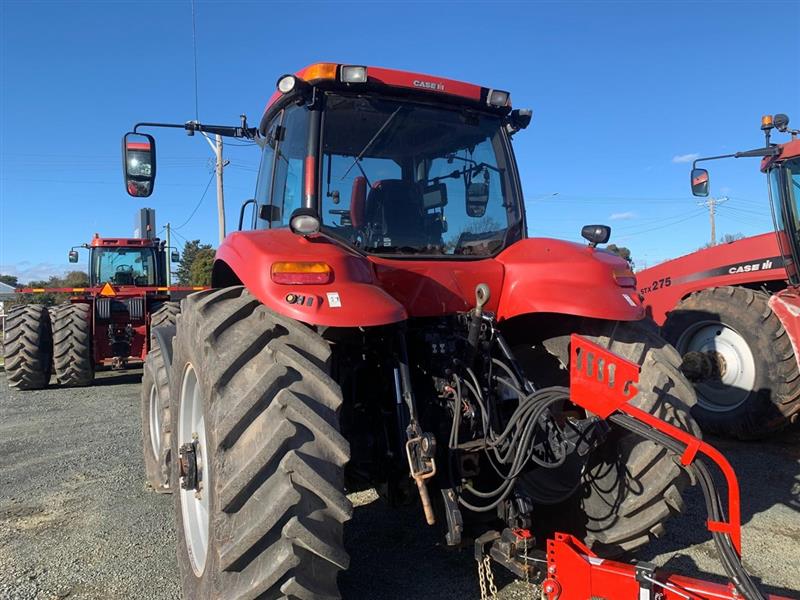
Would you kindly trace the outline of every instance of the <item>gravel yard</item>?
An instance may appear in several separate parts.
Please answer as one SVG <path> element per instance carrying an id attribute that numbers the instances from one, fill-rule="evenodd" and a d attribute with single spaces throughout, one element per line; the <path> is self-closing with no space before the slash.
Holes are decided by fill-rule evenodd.
<path id="1" fill-rule="evenodd" d="M 102 373 L 93 388 L 28 392 L 10 391 L 0 372 L 0 600 L 68 598 L 132 598 L 167 599 L 180 597 L 173 545 L 172 499 L 145 489 L 140 443 L 138 371 L 124 373 Z M 386 506 L 369 491 L 350 496 L 357 508 L 345 533 L 353 567 L 340 578 L 344 598 L 478 599 L 476 568 L 469 549 L 459 552 L 446 548 L 438 531 L 425 526 L 420 511 L 412 508 L 396 511 Z M 714 440 L 732 462 L 742 482 L 745 564 L 769 592 L 800 598 L 800 462 L 800 432 L 796 428 L 767 443 L 740 444 Z M 669 565 L 687 575 L 721 572 L 705 529 L 702 499 L 698 489 L 687 494 L 691 515 L 671 521 L 668 536 L 647 548 L 639 558 Z M 538 598 L 538 594 L 494 567 L 501 598 Z"/>

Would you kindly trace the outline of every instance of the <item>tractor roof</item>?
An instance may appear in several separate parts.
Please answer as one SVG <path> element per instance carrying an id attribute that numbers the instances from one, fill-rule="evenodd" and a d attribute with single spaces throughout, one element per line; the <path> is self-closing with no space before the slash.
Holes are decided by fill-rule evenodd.
<path id="1" fill-rule="evenodd" d="M 371 66 L 367 67 L 359 67 L 337 63 L 315 63 L 298 71 L 293 75 L 298 79 L 309 84 L 327 88 L 354 91 L 361 89 L 384 89 L 391 88 L 397 93 L 405 93 L 438 98 L 446 102 L 468 103 L 482 106 L 486 108 L 500 108 L 507 112 L 511 108 L 510 95 L 505 92 L 468 83 L 436 76 Z M 366 69 L 366 81 L 348 82 L 343 76 L 343 71 L 350 68 Z M 502 106 L 495 104 L 490 105 L 487 101 L 493 91 L 507 95 L 507 102 Z M 284 95 L 281 91 L 276 91 L 269 100 L 264 113 L 265 117 Z"/>
<path id="2" fill-rule="evenodd" d="M 778 155 L 763 158 L 761 164 L 761 170 L 765 171 L 776 162 L 790 159 L 800 157 L 800 140 L 793 140 L 780 145 L 779 143 L 778 147 L 780 151 Z"/>

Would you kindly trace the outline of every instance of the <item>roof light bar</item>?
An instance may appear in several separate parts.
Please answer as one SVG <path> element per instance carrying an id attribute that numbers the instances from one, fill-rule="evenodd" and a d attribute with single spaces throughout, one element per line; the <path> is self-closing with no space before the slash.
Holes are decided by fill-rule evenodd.
<path id="1" fill-rule="evenodd" d="M 367 83 L 367 66 L 346 65 L 342 65 L 340 69 L 340 80 L 345 83 Z"/>

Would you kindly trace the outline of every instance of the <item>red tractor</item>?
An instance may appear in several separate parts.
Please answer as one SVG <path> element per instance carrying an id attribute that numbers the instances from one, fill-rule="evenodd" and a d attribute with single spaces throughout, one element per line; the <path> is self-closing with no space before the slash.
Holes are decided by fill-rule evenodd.
<path id="1" fill-rule="evenodd" d="M 167 288 L 167 250 L 164 243 L 158 239 L 102 238 L 96 235 L 91 243 L 80 246 L 90 250 L 89 288 L 24 288 L 16 291 L 24 294 L 65 293 L 71 296 L 67 302 L 50 308 L 35 303 L 13 307 L 6 316 L 4 336 L 5 369 L 9 386 L 24 390 L 40 389 L 48 385 L 52 376 L 58 384 L 65 386 L 84 386 L 92 383 L 96 369 L 105 366 L 118 369 L 126 367 L 130 363 L 144 361 L 149 345 L 149 327 L 173 323 L 180 304 L 170 299 L 170 291 L 192 291 L 203 288 Z M 78 262 L 78 252 L 73 248 L 69 254 L 70 263 Z"/>
<path id="2" fill-rule="evenodd" d="M 139 123 L 125 136 L 124 151 L 134 142 L 150 148 L 149 157 L 125 155 L 127 190 L 148 197 L 155 169 L 155 140 L 138 129 L 159 126 L 251 139 L 262 151 L 254 199 L 243 203 L 239 230 L 227 236 L 214 257 L 212 288 L 183 299 L 176 326 L 155 328 L 142 386 L 143 400 L 158 397 L 160 422 L 143 417 L 146 438 L 159 439 L 163 449 L 154 464 L 148 447 L 148 479 L 157 491 L 174 491 L 179 563 L 186 598 L 338 598 L 337 576 L 350 562 L 343 541 L 344 523 L 353 516 L 347 493 L 374 487 L 392 503 L 419 502 L 427 524 L 438 524 L 448 546 L 474 539 L 482 587 L 488 582 L 492 558 L 521 576 L 535 576 L 542 561 L 528 560 L 528 551 L 558 528 L 580 537 L 581 552 L 608 555 L 636 549 L 663 533 L 666 519 L 683 509 L 682 489 L 695 479 L 684 468 L 704 446 L 689 434 L 700 431 L 688 412 L 696 399 L 673 348 L 646 326 L 634 276 L 624 260 L 596 248 L 610 237 L 607 226 L 585 226 L 586 245 L 528 237 L 521 186 L 510 138 L 530 123 L 531 112 L 512 108 L 508 92 L 427 75 L 373 67 L 320 63 L 281 78 L 257 128 L 207 125 Z M 713 509 L 711 517 L 732 577 L 746 598 L 754 598 L 736 553 L 738 534 Z M 655 424 L 624 418 L 608 407 L 613 397 Z M 666 443 L 653 432 L 666 421 L 682 442 Z M 554 599 L 563 575 L 554 564 L 546 588 Z M 594 384 L 569 388 L 583 377 Z"/>
<path id="3" fill-rule="evenodd" d="M 773 213 L 776 218 L 777 233 L 764 234 L 704 249 L 639 272 L 637 276 L 646 306 L 667 340 L 671 342 L 683 357 L 683 371 L 695 385 L 698 398 L 693 414 L 704 430 L 744 439 L 764 437 L 796 421 L 800 415 L 800 372 L 798 365 L 797 317 L 786 305 L 796 294 L 796 239 L 793 228 L 800 142 L 794 140 L 780 145 L 769 144 L 764 148 L 731 156 L 767 156 L 761 170 L 769 174 Z M 708 194 L 708 173 L 696 168 L 692 175 L 693 190 Z M 764 118 L 763 129 L 769 133 L 774 126 L 787 132 L 789 122 L 783 114 Z M 789 184 L 779 182 L 786 172 Z"/>

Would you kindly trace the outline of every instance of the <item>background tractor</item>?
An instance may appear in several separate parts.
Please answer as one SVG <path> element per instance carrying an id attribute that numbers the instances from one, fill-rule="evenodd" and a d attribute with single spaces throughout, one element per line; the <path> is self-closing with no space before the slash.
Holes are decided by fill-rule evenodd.
<path id="1" fill-rule="evenodd" d="M 493 558 L 521 556 L 523 544 L 513 531 L 532 531 L 539 544 L 557 528 L 572 533 L 602 556 L 633 550 L 662 534 L 667 517 L 682 510 L 681 491 L 691 480 L 670 450 L 571 401 L 570 378 L 575 335 L 626 359 L 641 373 L 631 405 L 693 434 L 699 430 L 688 412 L 696 397 L 680 371 L 681 357 L 645 324 L 635 278 L 624 260 L 595 248 L 609 239 L 607 226 L 585 226 L 586 245 L 528 236 L 522 192 L 510 138 L 530 123 L 531 112 L 512 108 L 508 92 L 432 76 L 373 67 L 320 63 L 281 78 L 257 128 L 210 125 L 141 123 L 125 136 L 126 189 L 134 196 L 148 197 L 154 189 L 155 140 L 140 128 L 159 126 L 252 139 L 262 148 L 255 198 L 242 204 L 242 230 L 229 234 L 216 253 L 211 289 L 186 297 L 175 326 L 154 328 L 154 347 L 146 362 L 141 398 L 158 397 L 160 421 L 143 418 L 149 436 L 168 448 L 147 476 L 155 489 L 174 492 L 179 562 L 184 593 L 189 598 L 337 598 L 337 574 L 350 563 L 343 541 L 344 523 L 353 516 L 347 492 L 374 487 L 392 503 L 419 502 L 426 522 L 439 527 L 449 546 L 482 539 Z M 607 378 L 593 397 L 602 400 L 615 384 L 614 370 L 604 357 L 597 364 Z M 534 563 L 504 561 L 517 574 L 531 574 Z"/>
<path id="2" fill-rule="evenodd" d="M 157 239 L 139 238 L 102 238 L 96 235 L 91 242 L 80 247 L 89 250 L 89 288 L 23 288 L 16 291 L 23 294 L 61 293 L 70 295 L 67 302 L 48 308 L 39 304 L 18 305 L 9 310 L 5 322 L 4 340 L 5 368 L 10 386 L 25 390 L 39 389 L 47 385 L 52 376 L 58 384 L 66 386 L 87 386 L 93 381 L 95 370 L 100 367 L 125 368 L 128 364 L 144 361 L 149 345 L 149 327 L 173 323 L 180 305 L 169 294 L 178 291 L 188 292 L 203 288 L 167 287 L 167 249 L 164 242 Z M 78 263 L 78 250 L 73 248 L 68 255 L 71 263 Z"/>
<path id="3" fill-rule="evenodd" d="M 727 157 L 767 156 L 761 170 L 769 174 L 771 203 L 777 232 L 755 236 L 698 251 L 636 273 L 646 306 L 664 335 L 683 356 L 683 371 L 695 385 L 698 398 L 693 414 L 704 430 L 744 439 L 765 437 L 796 421 L 800 415 L 800 372 L 798 364 L 797 316 L 790 308 L 797 293 L 796 259 L 797 255 L 796 214 L 799 142 L 795 140 L 776 145 L 769 142 L 769 132 L 776 127 L 782 132 L 789 131 L 786 115 L 764 118 L 762 128 L 767 134 L 767 147 Z M 692 187 L 697 195 L 708 195 L 708 172 L 695 168 L 692 173 Z"/>

